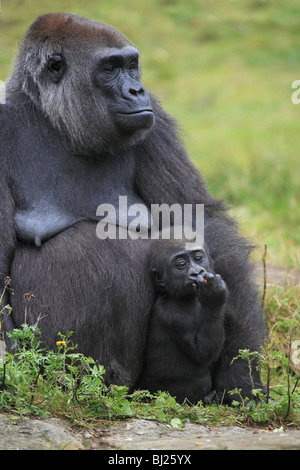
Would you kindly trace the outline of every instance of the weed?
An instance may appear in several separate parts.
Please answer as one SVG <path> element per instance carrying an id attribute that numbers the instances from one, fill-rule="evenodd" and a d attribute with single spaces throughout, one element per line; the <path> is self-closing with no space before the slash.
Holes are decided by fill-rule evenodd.
<path id="1" fill-rule="evenodd" d="M 2 376 L 2 390 L 0 394 L 0 410 L 12 412 L 22 415 L 45 417 L 52 415 L 65 416 L 78 425 L 85 426 L 96 420 L 117 420 L 135 417 L 159 421 L 174 429 L 181 429 L 186 422 L 191 422 L 212 425 L 239 425 L 265 423 L 274 426 L 285 424 L 299 425 L 300 396 L 297 391 L 298 380 L 291 367 L 291 360 L 286 355 L 285 350 L 276 350 L 277 341 L 273 339 L 266 344 L 262 352 L 252 352 L 242 349 L 237 357 L 247 361 L 249 366 L 249 373 L 251 378 L 254 359 L 267 379 L 267 397 L 261 395 L 261 391 L 253 390 L 253 396 L 246 400 L 241 397 L 241 402 L 231 407 L 214 404 L 207 406 L 200 402 L 195 405 L 188 403 L 180 404 L 166 392 L 151 394 L 147 391 L 138 391 L 128 395 L 128 387 L 113 385 L 107 388 L 104 384 L 105 370 L 103 366 L 96 364 L 94 360 L 76 352 L 76 345 L 71 344 L 71 332 L 66 335 L 59 334 L 56 351 L 43 348 L 40 331 L 37 324 L 33 325 L 23 324 L 21 328 L 13 330 L 10 335 L 16 345 L 14 354 L 6 353 L 6 361 L 0 365 L 0 378 L 4 373 L 4 365 L 6 369 L 5 380 Z M 285 386 L 280 382 L 281 394 L 273 392 L 271 385 L 281 380 L 282 376 L 289 380 Z M 238 389 L 234 393 L 241 394 Z"/>

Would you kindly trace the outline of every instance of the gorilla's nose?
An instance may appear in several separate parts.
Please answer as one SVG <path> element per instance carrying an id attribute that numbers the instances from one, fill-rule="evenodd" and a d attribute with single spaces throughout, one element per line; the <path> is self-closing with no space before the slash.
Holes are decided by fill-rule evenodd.
<path id="1" fill-rule="evenodd" d="M 200 267 L 200 269 L 198 275 L 200 275 L 204 276 L 206 273 L 206 269 L 204 267 Z"/>
<path id="2" fill-rule="evenodd" d="M 199 275 L 204 276 L 206 272 L 205 268 L 204 268 L 200 266 L 196 266 L 189 270 L 188 275 L 189 278 L 192 279 L 197 279 L 197 278 Z"/>

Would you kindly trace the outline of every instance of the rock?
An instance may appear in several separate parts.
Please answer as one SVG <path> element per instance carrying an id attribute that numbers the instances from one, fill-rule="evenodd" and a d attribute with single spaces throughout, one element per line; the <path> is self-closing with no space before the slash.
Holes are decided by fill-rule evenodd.
<path id="1" fill-rule="evenodd" d="M 0 415 L 0 450 L 61 450 L 65 449 L 69 450 L 84 449 L 82 441 L 81 435 L 77 435 L 71 431 L 67 424 L 56 418 L 52 418 L 48 420 L 26 419 L 17 420 L 6 415 Z"/>
<path id="2" fill-rule="evenodd" d="M 173 430 L 159 423 L 143 420 L 134 420 L 129 423 L 124 423 L 109 429 L 109 436 L 104 439 L 109 449 L 115 447 L 121 450 L 161 450 L 165 449 L 172 450 L 272 450 L 300 450 L 300 430 L 278 431 L 267 431 L 263 429 L 232 427 L 219 427 L 211 428 L 195 424 L 187 423 L 182 431 Z"/>
<path id="3" fill-rule="evenodd" d="M 107 422 L 106 428 L 95 426 L 90 432 L 85 429 L 74 432 L 66 421 L 56 418 L 51 418 L 46 420 L 30 419 L 17 419 L 8 415 L 0 415 L 0 450 L 119 450 L 216 450 L 300 450 L 300 430 L 291 430 L 285 431 L 281 430 L 269 431 L 253 428 L 225 427 L 217 427 L 211 428 L 204 426 L 189 423 L 181 430 L 174 430 L 167 426 L 157 422 L 140 419 L 134 419 L 129 422 L 113 423 Z"/>

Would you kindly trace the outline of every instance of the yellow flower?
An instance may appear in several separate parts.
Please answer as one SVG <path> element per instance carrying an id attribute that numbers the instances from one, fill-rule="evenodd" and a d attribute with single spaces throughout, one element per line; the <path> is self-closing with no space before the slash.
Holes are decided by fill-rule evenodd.
<path id="1" fill-rule="evenodd" d="M 57 341 L 56 344 L 57 345 L 59 346 L 60 345 L 66 346 L 66 342 L 64 341 Z"/>

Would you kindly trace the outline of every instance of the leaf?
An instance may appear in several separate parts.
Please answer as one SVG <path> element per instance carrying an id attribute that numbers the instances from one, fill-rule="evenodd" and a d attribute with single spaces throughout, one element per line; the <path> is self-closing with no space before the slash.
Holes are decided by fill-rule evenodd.
<path id="1" fill-rule="evenodd" d="M 183 428 L 184 426 L 184 425 L 180 419 L 178 418 L 173 418 L 170 423 L 170 424 L 173 429 L 177 429 L 179 430 Z"/>
<path id="2" fill-rule="evenodd" d="M 125 403 L 122 407 L 122 411 L 125 416 L 129 417 L 133 416 L 133 411 L 129 404 L 130 403 Z"/>

